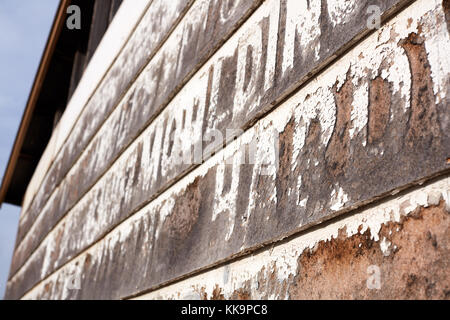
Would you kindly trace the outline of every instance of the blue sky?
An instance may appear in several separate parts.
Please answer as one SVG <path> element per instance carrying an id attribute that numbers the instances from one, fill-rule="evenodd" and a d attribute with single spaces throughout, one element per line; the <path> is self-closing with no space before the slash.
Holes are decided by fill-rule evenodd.
<path id="1" fill-rule="evenodd" d="M 51 26 L 59 0 L 0 0 L 0 128 L 0 175 L 3 176 L 22 115 Z M 0 210 L 0 298 L 3 297 L 17 230 L 20 208 L 4 204 Z"/>

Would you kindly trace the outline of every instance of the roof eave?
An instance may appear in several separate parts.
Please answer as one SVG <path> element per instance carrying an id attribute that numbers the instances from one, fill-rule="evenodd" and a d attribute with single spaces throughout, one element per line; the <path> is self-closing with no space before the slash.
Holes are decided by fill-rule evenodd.
<path id="1" fill-rule="evenodd" d="M 41 58 L 40 62 L 27 102 L 13 146 L 8 163 L 2 181 L 0 189 L 0 206 L 3 204 L 10 185 L 11 181 L 24 141 L 33 112 L 47 72 L 60 34 L 65 21 L 66 9 L 71 1 L 72 0 L 60 0 L 59 6 L 56 12 L 51 30 L 48 37 L 44 51 Z"/>

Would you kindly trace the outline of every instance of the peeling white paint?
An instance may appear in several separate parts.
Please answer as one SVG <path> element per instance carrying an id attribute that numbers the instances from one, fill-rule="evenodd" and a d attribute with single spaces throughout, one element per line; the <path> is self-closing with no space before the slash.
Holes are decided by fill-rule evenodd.
<path id="1" fill-rule="evenodd" d="M 393 84 L 394 92 L 399 92 L 408 100 L 410 87 L 406 92 L 410 74 L 406 72 L 407 62 L 404 54 L 397 46 L 397 41 L 414 30 L 414 24 L 410 27 L 406 27 L 406 19 L 412 16 L 419 22 L 427 12 L 435 7 L 423 1 L 414 5 L 380 30 L 381 34 L 397 34 L 393 40 L 382 36 L 386 43 L 374 42 L 374 36 L 368 38 L 293 96 L 285 103 L 201 166 L 181 180 L 151 203 L 112 231 L 103 241 L 88 250 L 97 258 L 102 256 L 98 252 L 99 248 L 107 247 L 111 248 L 122 240 L 131 232 L 130 225 L 152 212 L 162 211 L 161 222 L 170 215 L 173 205 L 173 199 L 198 177 L 204 176 L 209 169 L 229 158 L 235 159 L 237 153 L 256 137 L 258 141 L 258 151 L 262 156 L 257 159 L 276 159 L 272 154 L 273 139 L 264 135 L 271 126 L 282 132 L 289 120 L 294 114 L 297 128 L 294 134 L 294 154 L 298 156 L 303 147 L 310 121 L 317 117 L 322 127 L 322 143 L 327 146 L 335 123 L 335 105 L 332 91 L 337 81 L 342 84 L 350 69 L 352 81 L 360 82 L 367 78 L 367 68 L 371 78 L 376 77 L 375 71 L 379 69 L 384 59 L 392 59 L 393 63 L 389 69 L 383 69 L 381 76 L 387 79 Z M 144 164 L 148 165 L 155 162 L 150 155 L 161 153 L 163 146 L 153 146 L 157 152 L 150 151 L 151 134 L 156 130 L 156 141 L 160 141 L 163 134 L 160 129 L 166 116 L 179 122 L 180 101 L 188 95 L 196 91 L 194 86 L 205 85 L 207 72 L 217 57 L 228 54 L 242 34 L 238 32 L 217 54 L 193 79 L 193 84 L 188 84 L 161 115 L 126 151 L 85 198 L 67 216 L 55 230 L 61 227 L 63 222 L 75 221 L 73 215 L 85 208 L 81 205 L 91 201 L 89 197 L 95 196 L 97 191 L 108 188 L 123 190 L 131 190 L 120 177 L 112 180 L 112 186 L 108 186 L 111 176 L 133 168 L 133 153 L 139 143 L 144 143 Z M 344 219 L 347 232 L 356 232 L 360 226 L 371 231 L 372 237 L 378 242 L 378 233 L 383 222 L 394 220 L 398 221 L 402 215 L 407 214 L 417 206 L 426 205 L 429 198 L 428 187 L 413 193 L 415 198 L 399 198 L 385 207 L 381 205 L 349 220 Z M 295 262 L 302 249 L 313 247 L 320 240 L 331 239 L 343 225 L 333 225 L 333 228 L 326 227 L 310 238 L 305 234 L 294 252 L 285 248 L 282 254 L 279 250 L 274 253 L 283 257 L 277 263 L 277 269 L 283 269 L 281 279 L 296 270 Z M 110 226 L 116 215 L 120 214 L 120 207 L 117 203 L 111 204 L 102 199 L 103 207 L 98 210 L 99 216 L 96 220 L 90 214 L 86 223 L 86 230 L 101 230 L 106 226 Z M 353 129 L 353 137 L 367 125 L 367 88 L 364 84 L 357 93 L 352 111 Z M 349 199 L 342 188 L 337 187 L 331 195 L 333 210 L 341 210 Z M 432 184 L 439 186 L 432 192 L 439 192 L 448 203 L 448 179 Z M 145 172 L 145 181 L 150 184 L 152 179 L 156 179 L 156 172 L 150 169 Z M 255 263 L 253 271 L 246 275 L 248 279 L 261 269 L 261 263 Z M 260 166 L 255 166 L 251 190 L 253 190 Z M 82 249 L 87 244 L 82 241 L 72 245 Z M 190 118 L 190 104 L 184 108 Z M 256 204 L 250 202 L 248 215 Z M 130 191 L 125 194 L 125 199 L 132 197 Z M 229 210 L 230 222 L 235 213 Z M 178 139 L 178 146 L 182 149 L 182 140 Z M 244 272 L 242 278 L 238 278 L 236 284 L 246 277 Z M 53 235 L 49 235 L 48 241 L 52 242 Z M 196 130 L 191 128 L 186 130 L 191 133 Z M 45 239 L 44 249 L 49 245 Z M 264 263 L 269 271 L 271 266 Z M 151 185 L 144 185 L 147 190 Z M 225 206 L 219 203 L 218 208 Z M 275 196 L 271 201 L 277 201 Z M 105 213 L 115 213 L 109 216 Z M 396 72 L 403 74 L 399 77 Z M 237 196 L 231 192 L 230 196 Z M 228 230 L 227 237 L 231 234 Z M 55 279 L 53 274 L 50 279 Z"/>
<path id="2" fill-rule="evenodd" d="M 448 31 L 445 15 L 440 11 L 438 15 L 433 15 L 431 14 L 424 17 L 423 29 L 423 33 L 428 35 L 425 38 L 425 47 L 428 57 L 430 63 L 431 73 L 434 85 L 433 89 L 436 99 L 436 104 L 441 103 L 441 101 L 445 101 L 449 85 L 449 77 L 450 55 L 447 53 L 450 52 L 450 35 Z M 444 39 L 448 41 L 442 41 L 442 35 L 445 35 Z"/>
<path id="3" fill-rule="evenodd" d="M 330 208 L 335 211 L 338 211 L 344 207 L 346 203 L 349 199 L 348 196 L 340 186 L 337 192 L 336 191 L 334 188 L 331 194 L 331 204 Z"/>
<path id="4" fill-rule="evenodd" d="M 262 272 L 262 278 L 266 278 L 275 267 L 280 285 L 279 295 L 288 298 L 288 286 L 284 292 L 282 282 L 298 272 L 298 259 L 305 250 L 313 250 L 319 242 L 323 241 L 327 242 L 337 238 L 340 230 L 346 230 L 348 237 L 370 230 L 373 240 L 379 241 L 378 233 L 384 224 L 394 221 L 395 211 L 398 215 L 406 216 L 414 209 L 428 204 L 422 200 L 432 193 L 446 194 L 450 187 L 450 178 L 444 178 L 421 189 L 412 191 L 400 197 L 386 201 L 377 206 L 347 217 L 316 230 L 302 234 L 286 243 L 281 244 L 265 251 L 228 264 L 224 266 L 208 271 L 138 297 L 137 299 L 185 299 L 194 293 L 205 292 L 210 298 L 216 286 L 222 289 L 225 298 L 230 298 L 234 290 L 241 288 L 250 283 L 252 299 L 258 299 L 262 297 L 262 293 L 258 289 L 258 274 Z M 384 255 L 390 254 L 391 243 L 384 237 L 380 244 L 380 249 Z M 408 200 L 411 204 L 411 210 L 402 211 L 399 206 Z M 222 281 L 224 272 L 227 272 L 227 282 Z M 280 296 L 273 296 L 272 299 L 278 299 Z M 28 298 L 32 298 L 31 294 Z"/>
<path id="5" fill-rule="evenodd" d="M 224 194 L 224 182 L 226 181 L 225 172 L 225 168 L 226 164 L 224 163 L 219 166 L 216 172 L 216 189 L 214 207 L 214 211 L 212 217 L 212 221 L 215 221 L 218 215 L 224 213 L 228 214 L 228 230 L 226 234 L 225 239 L 227 241 L 229 240 L 234 230 L 234 226 L 236 213 L 236 203 L 238 195 L 239 180 L 240 168 L 239 157 L 235 157 L 232 166 L 232 178 L 231 185 L 230 189 L 228 193 Z"/>
<path id="6" fill-rule="evenodd" d="M 380 249 L 382 252 L 384 256 L 389 256 L 391 253 L 390 245 L 391 247 L 392 243 L 385 237 L 383 237 L 382 241 L 380 243 Z"/>

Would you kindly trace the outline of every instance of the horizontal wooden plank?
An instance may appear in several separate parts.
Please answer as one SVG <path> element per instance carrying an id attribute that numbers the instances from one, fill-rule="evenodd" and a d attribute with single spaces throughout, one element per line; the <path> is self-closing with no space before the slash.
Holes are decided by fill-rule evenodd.
<path id="1" fill-rule="evenodd" d="M 172 1 L 154 0 L 128 42 L 98 88 L 88 102 L 73 128 L 71 133 L 59 152 L 43 181 L 41 186 L 29 208 L 20 220 L 17 241 L 18 245 L 28 232 L 49 198 L 68 172 L 104 121 L 123 96 L 125 92 L 142 68 L 157 51 L 170 32 L 177 24 L 182 17 L 184 12 L 188 9 L 193 0 L 178 0 Z"/>
<path id="2" fill-rule="evenodd" d="M 72 293 L 77 297 L 124 297 L 159 285 L 288 235 L 395 191 L 448 170 L 447 157 L 449 153 L 447 71 L 448 62 L 441 55 L 450 44 L 441 3 L 421 1 L 415 4 L 353 50 L 265 118 L 220 152 L 95 245 L 95 254 L 82 255 L 89 261 L 83 270 L 83 291 Z M 113 167 L 47 239 L 48 243 L 37 251 L 9 285 L 10 297 L 19 296 L 26 290 L 28 279 L 39 279 L 55 266 L 59 266 L 125 218 L 147 198 L 154 182 L 158 186 L 161 177 L 171 177 L 171 168 L 187 166 L 177 160 L 179 154 L 191 149 L 187 141 L 202 141 L 202 133 L 211 129 L 203 125 L 208 116 L 221 111 L 217 106 L 218 96 L 213 94 L 215 88 L 220 88 L 220 77 L 216 76 L 213 59 L 180 93 L 163 113 L 126 152 Z M 231 47 L 248 48 L 242 39 L 252 39 L 244 27 L 217 54 L 223 66 Z M 277 10 L 265 3 L 251 19 L 271 16 Z M 252 163 L 239 164 L 245 150 L 255 150 Z M 122 194 L 126 194 L 118 201 L 113 200 L 114 195 Z M 208 102 L 216 107 L 207 108 Z M 249 25 L 258 25 L 249 20 Z"/>
<path id="3" fill-rule="evenodd" d="M 153 117 L 180 86 L 176 79 L 184 79 L 196 64 L 203 51 L 208 52 L 209 47 L 221 42 L 221 37 L 217 37 L 215 41 L 211 41 L 217 34 L 232 27 L 244 16 L 241 12 L 246 12 L 255 5 L 248 2 L 244 5 L 237 3 L 232 7 L 234 14 L 229 16 L 228 20 L 216 19 L 217 15 L 223 16 L 223 5 L 221 1 L 214 10 L 209 3 L 208 13 L 209 19 L 204 14 L 193 13 L 186 26 L 173 35 L 174 41 L 169 41 L 165 51 L 156 56 L 147 68 L 148 72 L 141 77 L 143 84 L 135 85 L 122 108 L 114 113 L 104 133 L 97 135 L 97 139 L 90 145 L 91 150 L 95 150 L 93 158 L 90 152 L 86 152 L 82 164 L 71 170 L 67 180 L 59 189 L 59 193 L 52 200 L 49 210 L 58 211 L 42 216 L 51 221 L 45 223 L 47 227 L 39 227 L 38 235 L 32 237 L 34 246 L 25 242 L 22 246 L 27 248 L 28 252 L 32 252 L 48 231 L 79 199 L 92 185 L 111 163 L 135 137 L 138 132 L 150 122 Z M 254 48 L 255 54 L 251 53 L 255 66 L 248 70 L 254 73 L 243 73 L 237 74 L 237 70 L 246 70 L 247 54 L 246 47 L 241 44 L 239 58 L 235 47 L 228 49 L 234 54 L 226 53 L 216 65 L 215 79 L 217 86 L 211 89 L 219 98 L 214 107 L 223 114 L 210 113 L 211 118 L 204 121 L 212 126 L 212 130 L 225 130 L 225 128 L 244 128 L 276 101 L 280 95 L 275 79 L 276 58 L 284 49 L 277 47 L 278 22 L 273 22 L 279 17 L 273 13 L 270 21 L 262 20 L 247 34 L 243 34 L 242 38 L 250 36 L 246 43 L 249 48 Z M 323 58 L 318 60 L 316 66 L 305 63 L 296 67 L 305 75 L 330 57 L 332 53 L 341 50 L 347 43 L 329 44 L 327 39 L 324 43 L 331 46 Z M 359 18 L 349 19 L 359 24 L 363 31 L 366 26 L 361 24 L 361 10 L 365 12 L 366 6 L 354 5 L 354 15 Z M 13 267 L 14 273 L 23 263 L 24 259 L 13 259 Z M 240 109 L 234 108 L 232 116 L 227 108 L 230 104 L 239 105 Z M 219 20 L 223 25 L 217 24 L 212 28 L 209 23 L 201 23 Z M 298 19 L 288 19 L 289 25 L 294 24 L 295 29 Z M 316 8 L 310 8 L 306 15 L 315 15 Z M 203 32 L 194 31 L 196 24 L 204 28 Z M 153 188 L 149 196 L 158 192 L 160 186 Z M 384 8 L 385 12 L 398 3 L 394 0 L 390 7 Z M 348 28 L 355 30 L 355 26 L 345 22 Z M 142 112 L 142 106 L 148 106 L 150 110 Z M 206 7 L 206 3 L 201 3 L 196 8 Z M 265 38 L 269 33 L 273 36 L 271 40 Z M 303 48 L 306 53 L 310 49 L 310 45 Z M 180 168 L 174 168 L 173 171 L 179 174 Z M 203 39 L 195 38 L 199 35 L 205 35 Z M 245 105 L 249 100 L 254 106 Z M 30 253 L 21 254 L 25 259 Z M 206 130 L 205 135 L 211 135 Z M 180 58 L 177 54 L 180 49 Z M 247 87 L 244 91 L 244 82 Z M 221 120 L 212 120 L 216 117 Z M 318 24 L 316 28 L 322 28 Z M 194 23 L 190 24 L 191 19 Z"/>
<path id="4" fill-rule="evenodd" d="M 116 110 L 112 114 L 90 144 L 86 148 L 78 162 L 68 173 L 67 177 L 55 191 L 39 216 L 35 221 L 28 234 L 17 248 L 14 255 L 11 269 L 13 274 L 18 270 L 47 234 L 56 224 L 79 200 L 84 194 L 110 166 L 113 161 L 123 150 L 167 103 L 183 81 L 203 62 L 209 57 L 212 53 L 233 31 L 246 16 L 259 4 L 259 0 L 251 2 L 247 1 L 234 2 L 228 15 L 224 16 L 226 1 L 220 0 L 213 2 L 203 0 L 195 3 L 182 22 L 147 67 Z M 218 22 L 216 18 L 218 14 L 223 16 Z M 143 113 L 142 106 L 148 108 Z M 167 69 L 161 70 L 162 65 Z M 92 116 L 94 117 L 95 107 Z"/>

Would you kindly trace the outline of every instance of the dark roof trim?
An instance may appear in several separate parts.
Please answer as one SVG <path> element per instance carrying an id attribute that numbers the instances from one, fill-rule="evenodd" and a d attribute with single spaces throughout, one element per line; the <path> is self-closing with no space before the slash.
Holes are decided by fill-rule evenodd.
<path id="1" fill-rule="evenodd" d="M 61 117 L 84 72 L 120 5 L 123 0 L 60 0 L 59 5 L 53 23 L 26 106 L 0 189 L 0 206 L 4 202 L 16 205 L 21 205 L 28 186 L 57 124 Z M 81 10 L 81 29 L 76 29 L 65 28 L 67 8 L 71 4 L 79 6 Z"/>
<path id="2" fill-rule="evenodd" d="M 24 141 L 34 110 L 38 98 L 53 55 L 55 50 L 56 44 L 63 26 L 65 22 L 66 10 L 71 0 L 61 0 L 54 19 L 53 23 L 39 66 L 26 106 L 14 144 L 10 157 L 2 182 L 0 190 L 0 205 L 4 202 L 8 189 L 11 183 L 12 178 Z"/>

